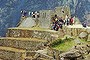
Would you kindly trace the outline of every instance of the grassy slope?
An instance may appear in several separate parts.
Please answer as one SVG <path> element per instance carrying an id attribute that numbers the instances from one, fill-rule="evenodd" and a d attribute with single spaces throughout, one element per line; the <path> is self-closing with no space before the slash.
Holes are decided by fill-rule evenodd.
<path id="1" fill-rule="evenodd" d="M 70 40 L 65 40 L 67 41 L 63 40 L 65 41 L 61 43 L 51 47 L 53 47 L 53 48 L 58 50 L 61 51 L 65 52 L 66 51 L 70 50 L 73 46 L 77 45 L 74 40 L 74 39 Z M 80 38 L 80 42 L 84 44 L 88 44 L 86 43 L 90 44 L 90 42 L 86 42 L 85 40 L 81 40 Z"/>
<path id="2" fill-rule="evenodd" d="M 72 41 L 68 41 L 66 42 L 65 42 L 53 47 L 55 49 L 62 51 L 67 51 L 68 50 L 76 44 Z"/>

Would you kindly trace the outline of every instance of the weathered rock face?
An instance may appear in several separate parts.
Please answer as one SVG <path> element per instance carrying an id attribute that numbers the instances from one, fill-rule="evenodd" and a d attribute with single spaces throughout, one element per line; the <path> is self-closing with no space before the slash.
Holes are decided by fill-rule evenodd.
<path id="1" fill-rule="evenodd" d="M 88 33 L 86 32 L 81 32 L 79 35 L 80 38 L 87 39 Z"/>
<path id="2" fill-rule="evenodd" d="M 76 46 L 73 48 L 68 52 L 60 54 L 61 59 L 68 60 L 80 60 L 84 59 L 85 55 L 89 54 L 90 52 L 90 46 L 88 45 L 80 45 Z"/>
<path id="3" fill-rule="evenodd" d="M 78 58 L 82 57 L 78 50 L 77 51 L 75 50 L 76 51 L 71 51 L 61 55 L 61 59 L 62 58 L 65 60 L 76 60 Z"/>

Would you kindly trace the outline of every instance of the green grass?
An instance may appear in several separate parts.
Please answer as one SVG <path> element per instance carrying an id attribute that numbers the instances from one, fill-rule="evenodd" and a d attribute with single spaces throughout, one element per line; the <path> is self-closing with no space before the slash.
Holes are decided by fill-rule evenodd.
<path id="1" fill-rule="evenodd" d="M 61 51 L 67 51 L 76 44 L 74 42 L 73 40 L 71 41 L 67 41 L 59 44 L 55 46 L 53 46 L 53 48 Z"/>
<path id="2" fill-rule="evenodd" d="M 52 47 L 53 48 L 63 52 L 70 50 L 73 46 L 77 45 L 74 40 L 75 39 L 69 38 L 68 39 L 64 39 L 62 40 L 60 39 L 57 41 L 53 43 L 55 44 L 51 43 L 53 44 Z M 81 43 L 85 44 L 89 43 L 87 44 L 90 44 L 90 42 L 84 41 L 86 40 L 79 39 Z M 59 41 L 61 40 L 61 42 Z M 56 42 L 57 42 L 57 43 L 56 44 Z"/>

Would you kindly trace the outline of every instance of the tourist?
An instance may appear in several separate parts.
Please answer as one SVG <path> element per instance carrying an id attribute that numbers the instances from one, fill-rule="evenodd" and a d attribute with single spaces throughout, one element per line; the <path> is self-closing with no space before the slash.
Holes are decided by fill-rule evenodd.
<path id="1" fill-rule="evenodd" d="M 68 16 L 67 22 L 66 20 L 67 24 L 67 27 L 70 23 L 70 20 Z"/>
<path id="2" fill-rule="evenodd" d="M 37 10 L 37 18 L 41 17 L 40 16 L 40 14 Z"/>
<path id="3" fill-rule="evenodd" d="M 23 14 L 25 18 L 27 15 L 27 11 L 24 11 Z"/>
<path id="4" fill-rule="evenodd" d="M 63 19 L 61 18 L 63 17 L 61 17 L 58 22 L 59 28 L 63 29 L 61 28 L 64 26 L 62 26 L 64 23 Z"/>
<path id="5" fill-rule="evenodd" d="M 84 25 L 82 26 L 86 28 L 87 26 L 85 22 L 81 25 Z"/>
<path id="6" fill-rule="evenodd" d="M 60 18 L 56 15 L 50 19 L 52 19 L 51 29 L 57 31 L 60 29 L 58 28 L 62 29 L 63 27 L 64 22 L 61 16 L 61 18 Z"/>
<path id="7" fill-rule="evenodd" d="M 70 20 L 67 14 L 65 18 L 66 22 L 67 27 L 70 23 Z"/>
<path id="8" fill-rule="evenodd" d="M 24 13 L 23 15 L 24 11 L 22 9 L 21 13 L 22 17 L 24 17 Z"/>
<path id="9" fill-rule="evenodd" d="M 72 16 L 70 19 L 70 25 L 73 25 L 73 21 L 74 21 Z"/>
<path id="10" fill-rule="evenodd" d="M 65 17 L 64 25 L 65 23 L 68 27 L 70 20 L 69 22 L 69 18 L 67 14 Z"/>
<path id="11" fill-rule="evenodd" d="M 35 18 L 35 12 L 32 12 L 32 18 Z"/>
<path id="12" fill-rule="evenodd" d="M 37 11 L 35 11 L 35 18 L 37 18 Z"/>
<path id="13" fill-rule="evenodd" d="M 31 12 L 29 10 L 28 15 L 31 16 Z"/>

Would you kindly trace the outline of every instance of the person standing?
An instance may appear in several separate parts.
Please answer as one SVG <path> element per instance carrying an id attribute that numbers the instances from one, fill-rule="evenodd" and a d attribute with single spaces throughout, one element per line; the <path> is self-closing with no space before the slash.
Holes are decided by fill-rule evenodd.
<path id="1" fill-rule="evenodd" d="M 73 21 L 74 21 L 72 16 L 70 19 L 70 25 L 73 25 Z"/>

